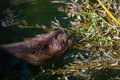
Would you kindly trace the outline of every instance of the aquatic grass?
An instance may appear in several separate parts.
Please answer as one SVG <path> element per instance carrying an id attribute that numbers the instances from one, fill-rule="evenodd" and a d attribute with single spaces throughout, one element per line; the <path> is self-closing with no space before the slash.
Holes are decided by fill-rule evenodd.
<path id="1" fill-rule="evenodd" d="M 100 3 L 98 4 L 101 4 L 102 7 L 113 20 L 120 26 L 120 23 L 110 12 L 104 5 L 100 0 L 96 0 Z"/>
<path id="2" fill-rule="evenodd" d="M 68 80 L 70 79 L 71 80 L 71 77 L 79 77 L 80 80 L 93 80 L 102 79 L 102 77 L 100 77 L 100 75 L 96 77 L 96 74 L 93 73 L 97 71 L 98 70 L 100 70 L 108 68 L 117 70 L 119 73 L 120 55 L 120 51 L 119 53 L 120 47 L 120 34 L 119 21 L 118 21 L 120 17 L 119 18 L 120 13 L 119 6 L 119 1 L 115 0 L 110 1 L 102 0 L 103 4 L 102 5 L 100 0 L 98 0 L 95 2 L 90 1 L 88 0 L 79 2 L 78 0 L 71 0 L 70 2 L 64 1 L 61 3 L 66 5 L 66 8 L 63 8 L 61 5 L 58 10 L 64 12 L 69 16 L 64 18 L 65 19 L 69 19 L 70 25 L 69 24 L 70 29 L 69 32 L 75 36 L 76 43 L 73 48 L 74 48 L 74 52 L 69 55 L 65 58 L 65 61 L 71 61 L 66 64 L 60 69 L 51 71 L 55 74 L 63 74 L 68 77 L 67 78 Z M 113 80 L 112 79 L 112 78 L 115 79 L 115 76 L 111 76 L 111 78 L 108 74 L 107 79 Z M 60 1 L 56 1 L 58 5 L 59 2 Z M 119 16 L 115 18 L 114 16 Z M 102 72 L 99 73 L 103 74 Z M 119 76 L 120 76 L 120 75 L 116 75 Z M 113 6 L 114 4 L 114 8 Z M 116 4 L 116 8 L 115 6 Z"/>

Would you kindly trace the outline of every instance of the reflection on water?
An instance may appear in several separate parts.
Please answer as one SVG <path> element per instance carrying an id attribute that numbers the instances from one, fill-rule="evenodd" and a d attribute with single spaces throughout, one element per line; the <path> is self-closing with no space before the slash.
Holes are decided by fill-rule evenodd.
<path id="1" fill-rule="evenodd" d="M 37 24 L 41 25 L 45 24 L 46 25 L 50 25 L 50 23 L 53 18 L 56 14 L 57 12 L 55 8 L 53 7 L 51 6 L 53 6 L 50 2 L 49 0 L 44 0 L 40 1 L 42 0 L 38 0 L 34 2 L 24 3 L 22 2 L 21 4 L 11 7 L 11 8 L 15 13 L 15 15 L 18 15 L 19 13 L 20 17 L 19 18 L 21 21 L 24 20 L 30 25 L 34 25 Z M 10 14 L 6 12 L 6 15 L 9 16 Z M 5 17 L 4 17 L 5 19 L 7 18 Z"/>
<path id="2" fill-rule="evenodd" d="M 26 25 L 45 25 L 49 26 L 51 25 L 51 21 L 53 21 L 55 16 L 56 18 L 57 16 L 57 20 L 58 18 L 61 22 L 62 21 L 63 24 L 67 24 L 66 23 L 65 19 L 64 22 L 62 18 L 64 16 L 66 16 L 66 14 L 58 12 L 57 10 L 57 6 L 59 5 L 52 4 L 50 0 L 20 0 L 22 1 L 18 0 L 17 1 L 15 0 L 11 0 L 11 2 L 7 1 L 6 4 L 4 1 L 4 5 L 7 5 L 11 3 L 11 6 L 7 7 L 9 6 L 5 6 L 4 9 L 7 8 L 7 9 L 10 8 L 9 11 L 7 10 L 0 14 L 1 15 L 2 25 L 4 25 L 6 27 L 9 23 L 5 25 L 5 21 L 8 22 L 10 22 L 10 25 L 8 26 L 14 26 L 11 24 L 14 24 L 15 20 L 14 23 L 12 20 L 11 22 L 11 17 L 14 20 L 16 15 L 18 16 L 19 14 L 19 17 L 17 17 L 21 23 L 19 24 L 22 24 L 23 23 L 24 25 L 24 22 L 28 24 Z M 12 16 L 10 16 L 10 14 L 15 14 Z M 3 9 L 0 10 L 3 11 Z M 8 20 L 10 21 L 7 21 Z"/>

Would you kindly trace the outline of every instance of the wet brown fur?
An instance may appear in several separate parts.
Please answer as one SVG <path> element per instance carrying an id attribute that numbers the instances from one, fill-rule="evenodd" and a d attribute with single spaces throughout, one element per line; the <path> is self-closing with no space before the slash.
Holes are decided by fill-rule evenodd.
<path id="1" fill-rule="evenodd" d="M 58 31 L 53 31 L 49 33 L 40 35 L 33 38 L 29 40 L 21 42 L 14 43 L 5 45 L 1 45 L 0 48 L 0 50 L 4 50 L 5 51 L 0 51 L 0 54 L 4 54 L 4 52 L 6 52 L 24 61 L 34 65 L 40 65 L 44 63 L 45 61 L 57 56 L 62 55 L 68 48 L 72 46 L 72 40 L 69 35 L 65 30 L 60 30 Z"/>

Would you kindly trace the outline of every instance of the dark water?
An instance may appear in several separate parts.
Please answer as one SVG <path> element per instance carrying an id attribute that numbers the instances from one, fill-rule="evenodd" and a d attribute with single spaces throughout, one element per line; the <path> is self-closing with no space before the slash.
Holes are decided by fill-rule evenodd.
<path id="1" fill-rule="evenodd" d="M 57 6 L 60 6 L 57 4 L 52 4 L 50 0 L 17 0 L 19 1 L 15 0 L 11 0 L 14 2 L 10 2 L 9 0 L 2 0 L 0 4 L 3 4 L 1 5 L 0 6 L 0 35 L 1 39 L 0 40 L 0 44 L 10 43 L 13 42 L 22 41 L 24 38 L 33 37 L 34 35 L 44 33 L 40 31 L 42 30 L 40 29 L 35 29 L 36 28 L 36 25 L 41 26 L 39 25 L 44 25 L 48 27 L 50 27 L 51 23 L 52 20 L 53 22 L 55 17 L 56 18 L 60 21 L 62 25 L 67 25 L 68 23 L 67 19 L 66 21 L 62 19 L 62 18 L 67 15 L 65 13 L 61 13 L 57 11 Z M 32 29 L 22 29 L 18 27 L 19 25 L 24 26 L 22 27 L 27 26 L 27 28 L 31 28 L 31 25 L 34 29 Z"/>
<path id="2" fill-rule="evenodd" d="M 51 20 L 53 17 L 54 16 L 55 16 L 57 12 L 55 8 L 51 7 L 54 5 L 49 2 L 51 1 L 46 0 L 40 1 L 42 0 L 34 0 L 34 1 L 32 0 L 29 2 L 28 3 L 27 0 L 25 1 L 27 2 L 22 2 L 23 3 L 17 2 L 16 1 L 16 5 L 13 1 L 10 5 L 10 2 L 6 1 L 8 2 L 4 2 L 4 0 L 2 4 L 5 4 L 0 6 L 4 7 L 3 8 L 3 9 L 1 8 L 0 10 L 3 11 L 6 9 L 10 8 L 11 12 L 12 10 L 14 15 L 19 15 L 19 18 L 21 21 L 24 20 L 30 25 L 41 24 L 49 25 Z M 10 10 L 9 12 L 7 12 L 5 13 L 4 11 L 2 15 L 6 15 L 5 16 L 10 14 Z"/>
<path id="3" fill-rule="evenodd" d="M 1 19 L 5 18 L 6 14 L 8 16 L 10 16 L 10 14 L 14 14 L 13 15 L 18 17 L 14 17 L 20 20 L 19 21 L 21 22 L 22 25 L 22 23 L 25 24 L 25 23 L 30 26 L 39 25 L 45 25 L 49 26 L 51 25 L 51 21 L 53 21 L 55 17 L 61 21 L 63 25 L 64 24 L 68 23 L 65 20 L 64 23 L 62 18 L 67 15 L 65 13 L 61 13 L 57 11 L 57 7 L 60 5 L 56 4 L 52 4 L 50 0 L 22 0 L 20 3 L 19 0 L 18 1 L 18 2 L 14 0 L 11 0 L 14 2 L 9 2 L 6 0 L 6 2 L 3 0 L 2 1 L 1 5 L 2 4 L 5 4 L 0 6 L 4 8 L 0 8 L 1 13 L 0 14 L 1 15 L 0 18 L 3 18 Z M 6 11 L 4 10 L 9 8 L 10 10 L 8 11 L 7 9 Z"/>

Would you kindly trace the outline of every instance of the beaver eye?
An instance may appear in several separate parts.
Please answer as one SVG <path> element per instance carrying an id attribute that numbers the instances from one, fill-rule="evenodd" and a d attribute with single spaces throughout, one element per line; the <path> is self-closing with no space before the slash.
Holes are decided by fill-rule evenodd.
<path id="1" fill-rule="evenodd" d="M 48 45 L 46 43 L 44 46 L 45 49 L 49 49 Z"/>

